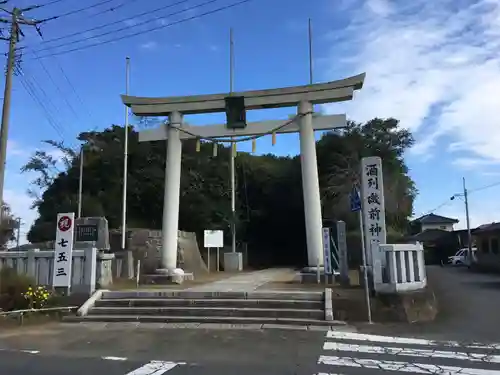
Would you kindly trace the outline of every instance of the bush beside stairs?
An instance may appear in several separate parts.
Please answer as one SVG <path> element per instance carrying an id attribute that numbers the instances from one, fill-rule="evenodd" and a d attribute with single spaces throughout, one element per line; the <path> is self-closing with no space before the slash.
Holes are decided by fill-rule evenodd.
<path id="1" fill-rule="evenodd" d="M 79 322 L 138 322 L 175 323 L 263 324 L 295 325 L 306 326 L 328 326 L 345 324 L 342 322 L 327 320 L 325 312 L 325 292 L 273 291 L 233 292 L 229 291 L 221 292 L 193 291 L 142 291 L 98 291 L 85 303 L 79 311 L 79 316 L 66 316 L 64 321 Z"/>

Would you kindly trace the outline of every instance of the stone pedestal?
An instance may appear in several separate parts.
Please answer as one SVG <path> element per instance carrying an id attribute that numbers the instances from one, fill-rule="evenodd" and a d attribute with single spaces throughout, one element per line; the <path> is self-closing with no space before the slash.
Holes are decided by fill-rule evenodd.
<path id="1" fill-rule="evenodd" d="M 295 281 L 305 284 L 316 284 L 318 281 L 318 267 L 304 267 L 295 277 Z M 325 283 L 325 277 L 326 279 L 326 283 L 334 283 L 338 277 L 338 273 L 334 271 L 334 274 L 326 275 L 324 271 L 324 267 L 320 266 L 319 269 L 319 277 L 320 283 Z"/>
<path id="2" fill-rule="evenodd" d="M 193 280 L 194 276 L 193 273 L 185 273 L 182 269 L 178 268 L 172 271 L 165 269 L 158 269 L 155 274 L 149 274 L 143 276 L 143 284 L 155 284 L 159 285 L 176 284 L 182 284 L 186 280 Z"/>
<path id="3" fill-rule="evenodd" d="M 242 253 L 240 252 L 229 252 L 224 254 L 224 271 L 229 272 L 233 272 L 242 271 L 243 267 L 243 260 Z"/>

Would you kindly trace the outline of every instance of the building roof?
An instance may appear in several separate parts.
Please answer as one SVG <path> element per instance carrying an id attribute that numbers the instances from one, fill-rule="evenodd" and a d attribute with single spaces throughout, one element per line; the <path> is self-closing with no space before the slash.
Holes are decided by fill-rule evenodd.
<path id="1" fill-rule="evenodd" d="M 422 232 L 406 238 L 404 239 L 408 241 L 429 242 L 434 242 L 439 240 L 450 235 L 453 232 L 450 232 L 438 229 L 429 229 Z"/>
<path id="2" fill-rule="evenodd" d="M 495 231 L 500 231 L 500 223 L 498 222 L 493 222 L 493 223 L 481 225 L 472 231 L 475 234 L 490 232 Z"/>
<path id="3" fill-rule="evenodd" d="M 413 222 L 418 222 L 421 224 L 451 224 L 455 224 L 459 222 L 459 220 L 442 216 L 431 213 L 432 214 L 429 214 L 425 215 L 413 220 Z"/>

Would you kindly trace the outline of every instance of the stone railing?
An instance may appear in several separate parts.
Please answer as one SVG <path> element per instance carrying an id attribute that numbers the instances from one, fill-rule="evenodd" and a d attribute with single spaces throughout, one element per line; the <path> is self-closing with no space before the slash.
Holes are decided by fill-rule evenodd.
<path id="1" fill-rule="evenodd" d="M 95 247 L 91 247 L 81 250 L 73 250 L 71 293 L 82 293 L 91 294 L 95 290 L 96 286 L 105 287 L 109 286 L 112 282 L 111 263 L 115 255 L 99 252 Z M 0 269 L 5 268 L 11 268 L 20 274 L 25 274 L 34 279 L 37 284 L 51 287 L 52 283 L 54 258 L 54 250 L 44 250 L 32 249 L 27 251 L 6 251 L 0 252 Z"/>
<path id="2" fill-rule="evenodd" d="M 383 267 L 380 261 L 376 261 L 374 265 L 374 283 L 375 291 L 381 293 L 395 293 L 413 291 L 425 288 L 427 284 L 424 256 L 424 250 L 422 245 L 418 243 L 416 244 L 383 244 L 379 245 L 379 250 L 386 266 Z"/>

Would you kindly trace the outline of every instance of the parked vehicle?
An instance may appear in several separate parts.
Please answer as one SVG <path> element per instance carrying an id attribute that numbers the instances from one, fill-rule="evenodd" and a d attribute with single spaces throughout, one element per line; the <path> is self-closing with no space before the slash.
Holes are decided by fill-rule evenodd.
<path id="1" fill-rule="evenodd" d="M 476 248 L 472 248 L 472 262 L 471 262 L 467 259 L 468 253 L 468 248 L 463 248 L 458 251 L 455 255 L 449 257 L 448 259 L 450 264 L 455 266 L 464 265 L 469 265 L 475 261 L 475 257 L 477 249 Z"/>

